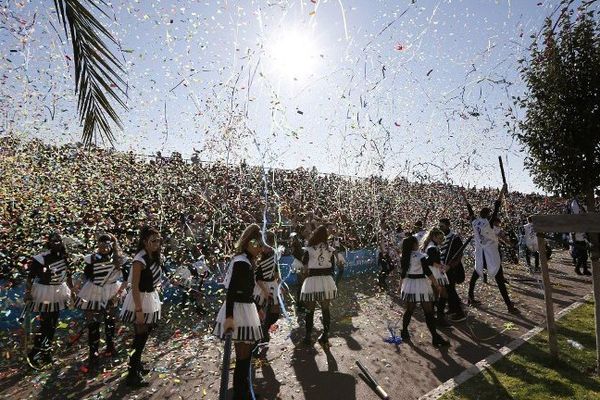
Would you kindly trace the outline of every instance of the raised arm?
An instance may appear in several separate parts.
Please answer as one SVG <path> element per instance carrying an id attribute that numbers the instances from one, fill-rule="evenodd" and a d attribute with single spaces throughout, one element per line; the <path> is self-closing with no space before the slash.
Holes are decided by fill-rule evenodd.
<path id="1" fill-rule="evenodd" d="M 463 200 L 466 206 L 469 213 L 469 217 L 472 222 L 475 218 L 475 215 L 471 205 L 470 204 L 467 199 L 465 194 L 464 190 L 461 190 L 460 193 Z"/>
<path id="2" fill-rule="evenodd" d="M 501 205 L 505 195 L 507 192 L 507 184 L 504 184 L 500 192 L 498 199 L 495 201 L 494 206 L 494 210 L 492 216 L 492 221 L 496 219 L 499 213 Z"/>

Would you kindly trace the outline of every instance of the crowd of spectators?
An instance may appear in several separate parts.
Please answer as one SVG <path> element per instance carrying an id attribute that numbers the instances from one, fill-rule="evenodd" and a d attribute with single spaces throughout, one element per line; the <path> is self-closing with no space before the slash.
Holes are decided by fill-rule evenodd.
<path id="1" fill-rule="evenodd" d="M 364 178 L 318 173 L 317 169 L 267 170 L 246 164 L 203 163 L 196 157 L 185 161 L 177 152 L 168 157 L 157 154 L 151 157 L 94 147 L 86 148 L 78 144 L 56 146 L 37 141 L 6 136 L 0 138 L 0 263 L 4 275 L 16 276 L 23 271 L 29 257 L 39 251 L 46 235 L 52 230 L 60 230 L 76 251 L 90 251 L 96 234 L 106 231 L 117 235 L 125 250 L 131 250 L 140 225 L 151 222 L 160 228 L 166 241 L 164 248 L 171 260 L 184 264 L 204 256 L 209 266 L 224 260 L 232 250 L 235 239 L 248 223 L 265 221 L 284 243 L 291 231 L 299 230 L 310 220 L 329 223 L 334 235 L 341 237 L 346 248 L 353 249 L 375 246 L 379 232 L 399 228 L 409 232 L 417 220 L 425 220 L 425 227 L 434 225 L 440 217 L 450 217 L 454 229 L 466 235 L 469 230 L 467 215 L 458 190 L 464 190 L 475 209 L 492 205 L 497 196 L 497 188 L 463 189 L 446 182 L 414 183 L 400 177 L 391 180 L 375 176 Z M 509 192 L 503 212 L 503 227 L 513 231 L 525 222 L 526 216 L 536 213 L 561 213 L 563 201 L 539 195 Z"/>

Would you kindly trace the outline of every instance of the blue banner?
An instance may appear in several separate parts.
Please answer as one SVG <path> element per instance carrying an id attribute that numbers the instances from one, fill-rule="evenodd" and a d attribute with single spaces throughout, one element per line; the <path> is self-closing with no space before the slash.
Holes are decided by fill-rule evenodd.
<path id="1" fill-rule="evenodd" d="M 23 308 L 23 299 L 25 286 L 24 282 L 16 286 L 11 286 L 8 281 L 0 280 L 0 329 L 13 329 L 19 326 L 18 320 Z M 361 249 L 343 252 L 346 262 L 344 273 L 344 279 L 367 273 L 374 273 L 378 271 L 376 251 L 371 249 Z M 203 289 L 207 297 L 216 296 L 223 287 L 222 281 L 224 277 L 225 268 L 219 268 L 219 272 L 212 275 L 210 279 L 204 282 Z M 289 272 L 293 261 L 293 256 L 283 256 L 280 260 L 281 275 L 289 286 L 297 284 L 297 275 Z M 183 291 L 179 288 L 168 284 L 163 291 L 162 298 L 164 303 L 176 303 L 182 300 Z M 81 310 L 69 310 L 61 311 L 61 320 L 76 319 L 83 318 Z"/>

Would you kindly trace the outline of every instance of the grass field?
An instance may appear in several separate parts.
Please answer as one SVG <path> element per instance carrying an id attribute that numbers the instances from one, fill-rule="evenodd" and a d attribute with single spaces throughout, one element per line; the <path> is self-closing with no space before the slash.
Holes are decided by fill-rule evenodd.
<path id="1" fill-rule="evenodd" d="M 441 400 L 489 400 L 493 399 L 538 400 L 558 399 L 583 400 L 600 399 L 600 379 L 594 374 L 596 359 L 594 325 L 594 308 L 592 303 L 586 303 L 566 316 L 558 322 L 558 339 L 560 360 L 556 362 L 552 361 L 549 355 L 546 330 L 537 335 L 514 352 L 488 369 L 442 397 Z M 569 338 L 583 345 L 583 349 L 578 349 L 567 342 Z"/>

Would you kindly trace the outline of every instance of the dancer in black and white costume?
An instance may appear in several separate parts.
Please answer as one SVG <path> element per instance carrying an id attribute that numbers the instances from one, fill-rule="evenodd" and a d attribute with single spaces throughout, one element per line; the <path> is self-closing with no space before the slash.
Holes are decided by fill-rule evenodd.
<path id="1" fill-rule="evenodd" d="M 463 322 L 466 318 L 463 308 L 462 302 L 456 290 L 456 285 L 465 282 L 465 274 L 464 267 L 462 263 L 463 253 L 463 242 L 460 236 L 451 230 L 450 220 L 447 218 L 441 218 L 438 226 L 445 236 L 442 245 L 440 246 L 441 260 L 447 267 L 446 275 L 448 276 L 449 283 L 446 288 L 448 303 L 448 319 L 452 322 Z"/>
<path id="2" fill-rule="evenodd" d="M 304 306 L 300 299 L 301 289 L 305 277 L 303 274 L 304 270 L 302 260 L 304 253 L 304 239 L 300 236 L 301 228 L 300 228 L 290 236 L 291 244 L 291 254 L 293 257 L 292 265 L 291 266 L 292 270 L 296 275 L 297 281 L 296 302 L 296 314 L 299 322 L 301 316 L 300 314 L 304 312 Z"/>
<path id="3" fill-rule="evenodd" d="M 437 281 L 440 287 L 438 298 L 436 303 L 437 313 L 436 327 L 449 327 L 450 325 L 446 319 L 445 314 L 445 307 L 447 303 L 447 288 L 449 284 L 449 280 L 446 272 L 447 266 L 441 262 L 441 255 L 439 247 L 443 242 L 445 236 L 441 230 L 437 228 L 433 228 L 428 232 L 424 238 L 420 249 L 426 254 L 430 264 L 430 268 L 433 276 Z"/>
<path id="4" fill-rule="evenodd" d="M 439 294 L 441 287 L 437 279 L 434 277 L 430 267 L 432 263 L 425 254 L 419 251 L 419 242 L 413 235 L 405 238 L 402 245 L 401 266 L 401 277 L 400 281 L 401 291 L 401 297 L 406 303 L 406 310 L 403 316 L 403 327 L 401 332 L 401 336 L 404 341 L 410 341 L 410 335 L 408 329 L 412 316 L 417 304 L 420 303 L 424 311 L 425 315 L 426 324 L 432 336 L 432 342 L 434 346 L 439 347 L 449 346 L 449 342 L 441 337 L 436 330 L 436 324 L 433 309 L 433 304 L 436 298 L 432 287 L 432 285 Z"/>
<path id="5" fill-rule="evenodd" d="M 262 324 L 263 341 L 268 343 L 270 339 L 269 328 L 276 323 L 280 316 L 279 291 L 281 280 L 281 276 L 279 268 L 279 255 L 276 248 L 275 237 L 272 231 L 265 234 L 266 242 L 262 249 L 260 260 L 257 264 L 255 276 L 256 276 L 256 283 L 253 294 L 255 302 L 259 308 L 265 312 L 265 318 Z"/>
<path id="6" fill-rule="evenodd" d="M 84 271 L 86 282 L 78 293 L 75 302 L 75 307 L 84 311 L 88 327 L 88 333 L 89 353 L 87 369 L 91 371 L 97 366 L 100 337 L 100 325 L 103 320 L 105 326 L 106 346 L 105 355 L 111 356 L 117 353 L 114 345 L 115 325 L 115 308 L 118 303 L 120 295 L 127 286 L 128 268 L 126 268 L 126 259 L 122 254 L 116 238 L 109 234 L 98 235 L 96 251 L 84 257 L 85 266 Z"/>
<path id="7" fill-rule="evenodd" d="M 336 298 L 337 294 L 337 287 L 331 274 L 332 264 L 331 260 L 334 255 L 335 250 L 327 244 L 328 238 L 328 232 L 326 226 L 320 225 L 310 236 L 303 258 L 303 264 L 306 277 L 302 285 L 300 299 L 305 304 L 306 310 L 305 321 L 306 335 L 304 339 L 304 344 L 312 344 L 311 335 L 314 323 L 314 312 L 317 301 L 320 304 L 322 312 L 323 322 L 323 331 L 318 339 L 321 344 L 328 344 L 328 340 L 331 320 L 330 309 L 330 301 Z"/>
<path id="8" fill-rule="evenodd" d="M 463 191 L 461 194 L 466 204 L 471 221 L 474 233 L 475 257 L 475 269 L 471 277 L 469 285 L 469 305 L 479 305 L 481 303 L 474 298 L 474 290 L 477 279 L 484 274 L 484 269 L 487 269 L 487 274 L 495 278 L 498 287 L 502 297 L 510 313 L 517 314 L 519 312 L 510 299 L 506 286 L 506 282 L 503 273 L 499 248 L 499 239 L 493 223 L 497 219 L 502 200 L 507 191 L 507 185 L 504 184 L 499 197 L 495 202 L 493 211 L 487 207 L 482 208 L 477 218 Z"/>
<path id="9" fill-rule="evenodd" d="M 141 356 L 150 333 L 161 316 L 161 303 L 158 291 L 162 277 L 161 258 L 161 249 L 162 239 L 159 231 L 153 227 L 145 226 L 141 230 L 136 254 L 133 261 L 129 279 L 131 286 L 124 300 L 120 315 L 122 321 L 134 323 L 134 335 L 128 368 L 127 385 L 137 387 L 147 386 L 148 384 L 142 377 L 150 371 L 143 367 Z"/>
<path id="10" fill-rule="evenodd" d="M 26 309 L 40 314 L 40 330 L 36 333 L 33 347 L 27 355 L 27 361 L 32 368 L 37 369 L 43 365 L 52 363 L 51 349 L 52 343 L 59 318 L 60 311 L 67 308 L 74 295 L 72 291 L 73 287 L 70 266 L 67 253 L 60 234 L 55 231 L 49 235 L 46 245 L 47 251 L 33 257 L 30 266 L 24 298 L 26 303 Z"/>
<path id="11" fill-rule="evenodd" d="M 213 335 L 223 339 L 228 330 L 232 332 L 232 340 L 235 345 L 236 360 L 233 379 L 233 400 L 250 399 L 250 378 L 249 373 L 252 347 L 255 342 L 262 340 L 262 327 L 260 319 L 265 314 L 260 315 L 253 298 L 253 293 L 255 285 L 255 269 L 256 261 L 262 250 L 262 244 L 260 226 L 253 224 L 245 229 L 235 246 L 235 255 L 229 265 L 224 283 L 226 290 L 226 298 L 217 316 Z"/>

